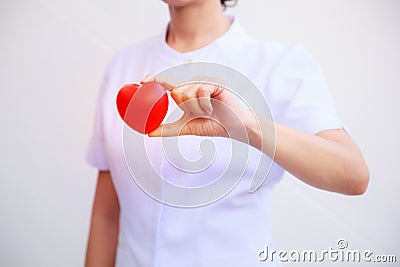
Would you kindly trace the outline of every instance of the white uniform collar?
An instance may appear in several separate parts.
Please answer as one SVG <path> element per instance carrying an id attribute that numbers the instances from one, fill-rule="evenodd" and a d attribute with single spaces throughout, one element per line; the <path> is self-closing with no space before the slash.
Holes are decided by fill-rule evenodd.
<path id="1" fill-rule="evenodd" d="M 210 44 L 196 50 L 182 53 L 175 50 L 167 44 L 166 39 L 168 25 L 160 36 L 159 39 L 160 40 L 158 49 L 157 57 L 166 67 L 169 66 L 190 61 L 213 61 L 217 60 L 216 55 L 219 57 L 224 55 L 228 56 L 235 56 L 236 51 L 240 50 L 245 40 L 250 38 L 240 24 L 237 18 L 227 15 L 228 18 L 232 23 L 229 29 L 223 34 Z"/>

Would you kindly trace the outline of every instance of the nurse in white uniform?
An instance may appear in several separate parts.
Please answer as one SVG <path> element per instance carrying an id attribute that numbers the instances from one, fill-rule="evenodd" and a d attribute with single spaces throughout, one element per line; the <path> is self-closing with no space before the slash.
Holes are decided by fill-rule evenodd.
<path id="1" fill-rule="evenodd" d="M 269 212 L 271 200 L 271 192 L 286 170 L 306 183 L 320 189 L 351 195 L 363 194 L 368 184 L 369 172 L 358 147 L 344 129 L 344 125 L 338 118 L 321 71 L 310 54 L 302 46 L 255 40 L 246 33 L 236 18 L 224 15 L 221 5 L 229 1 L 217 0 L 164 0 L 169 6 L 171 20 L 163 34 L 129 46 L 119 51 L 109 62 L 99 94 L 94 129 L 87 156 L 88 162 L 99 170 L 86 258 L 86 267 L 101 267 L 109 266 L 128 267 L 247 266 L 280 266 L 278 261 L 259 261 L 257 253 L 266 246 L 274 247 L 271 237 Z M 187 100 L 184 111 L 189 118 L 194 115 L 211 116 L 220 123 L 206 119 L 192 120 L 181 129 L 182 121 L 161 126 L 145 138 L 157 140 L 162 133 L 166 136 L 174 136 L 179 133 L 191 135 L 178 137 L 184 144 L 182 154 L 191 152 L 200 136 L 211 136 L 224 152 L 224 141 L 231 141 L 222 125 L 227 124 L 226 118 L 213 109 L 213 101 L 217 100 L 232 108 L 243 123 L 248 139 L 237 140 L 248 145 L 250 156 L 256 152 L 272 157 L 275 151 L 274 162 L 269 177 L 255 193 L 248 194 L 248 185 L 255 168 L 251 158 L 240 183 L 223 198 L 209 205 L 196 208 L 181 208 L 161 203 L 145 193 L 132 178 L 124 157 L 123 136 L 124 123 L 119 117 L 115 103 L 117 92 L 124 84 L 137 82 L 150 73 L 157 73 L 165 69 L 189 61 L 208 61 L 226 65 L 243 73 L 258 87 L 269 104 L 274 118 L 276 138 L 272 141 L 269 134 L 263 134 L 263 130 L 270 128 L 270 121 L 238 105 L 238 101 L 229 91 L 219 87 L 204 85 L 170 88 L 171 101 L 178 105 Z M 226 164 L 226 155 L 217 149 L 215 159 L 211 166 L 202 174 L 205 180 L 215 177 Z M 166 179 L 186 180 L 185 176 L 174 169 L 165 159 L 161 165 Z M 150 158 L 159 156 L 156 149 L 148 151 Z"/>

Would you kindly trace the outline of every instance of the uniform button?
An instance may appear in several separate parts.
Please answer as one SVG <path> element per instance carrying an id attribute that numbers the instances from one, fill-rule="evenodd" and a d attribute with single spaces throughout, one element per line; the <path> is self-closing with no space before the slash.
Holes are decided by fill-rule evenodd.
<path id="1" fill-rule="evenodd" d="M 188 59 L 183 62 L 185 63 L 192 63 L 192 60 Z"/>

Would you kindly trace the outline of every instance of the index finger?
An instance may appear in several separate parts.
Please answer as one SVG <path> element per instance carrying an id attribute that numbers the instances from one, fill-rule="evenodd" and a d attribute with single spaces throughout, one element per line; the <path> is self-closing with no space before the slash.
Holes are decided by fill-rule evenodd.
<path id="1" fill-rule="evenodd" d="M 162 85 L 166 90 L 170 91 L 174 89 L 174 88 L 182 83 L 183 82 L 176 79 L 162 75 L 147 74 L 141 81 L 140 83 L 142 84 L 144 83 L 153 81 L 158 83 Z"/>

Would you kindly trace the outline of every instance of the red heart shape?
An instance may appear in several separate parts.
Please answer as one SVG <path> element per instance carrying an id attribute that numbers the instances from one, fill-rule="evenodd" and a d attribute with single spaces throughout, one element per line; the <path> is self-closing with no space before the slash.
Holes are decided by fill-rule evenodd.
<path id="1" fill-rule="evenodd" d="M 149 82 L 141 85 L 135 84 L 128 84 L 123 86 L 118 93 L 116 100 L 117 107 L 119 114 L 121 117 L 129 127 L 138 132 L 143 134 L 147 134 L 156 129 L 162 122 L 165 117 L 168 110 L 168 96 L 163 86 L 156 82 Z"/>

